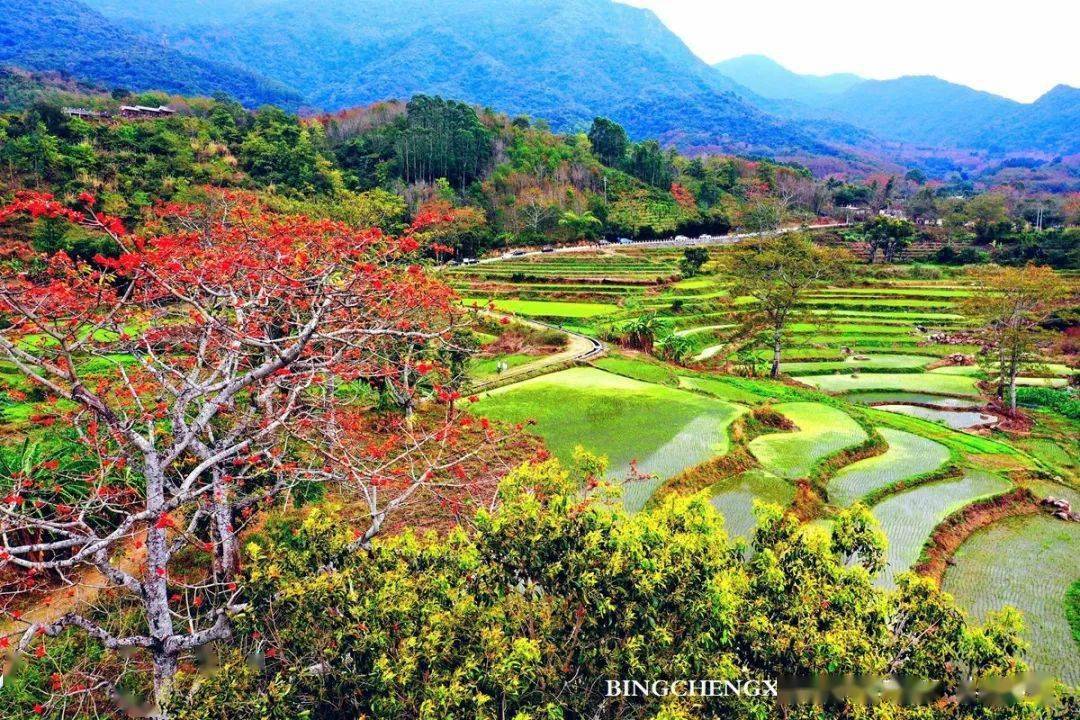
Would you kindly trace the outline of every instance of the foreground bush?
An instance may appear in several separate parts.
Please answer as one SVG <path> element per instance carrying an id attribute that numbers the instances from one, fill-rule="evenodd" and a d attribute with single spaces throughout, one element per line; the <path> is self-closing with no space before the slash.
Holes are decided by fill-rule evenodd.
<path id="1" fill-rule="evenodd" d="M 445 538 L 404 536 L 378 542 L 364 555 L 349 549 L 353 534 L 328 510 L 313 510 L 302 523 L 268 531 L 266 540 L 248 545 L 250 607 L 237 621 L 243 643 L 225 655 L 215 673 L 183 675 L 171 715 L 182 719 L 304 718 L 765 718 L 782 716 L 771 697 L 694 699 L 606 698 L 606 680 L 775 678 L 778 674 L 904 674 L 941 679 L 952 689 L 965 677 L 1016 672 L 1020 623 L 1016 612 L 999 613 L 981 627 L 971 625 L 932 582 L 907 575 L 893 594 L 874 588 L 867 568 L 880 563 L 881 539 L 866 510 L 858 506 L 836 520 L 832 537 L 807 531 L 775 508 L 764 508 L 750 547 L 727 540 L 719 514 L 704 500 L 676 500 L 649 514 L 627 515 L 601 500 L 582 500 L 576 481 L 554 461 L 518 468 L 503 484 L 499 509 L 478 514 L 472 527 Z M 785 713 L 792 717 L 1036 717 L 1049 712 L 1029 706 L 994 711 L 964 710 L 943 702 L 935 707 L 815 710 Z"/>

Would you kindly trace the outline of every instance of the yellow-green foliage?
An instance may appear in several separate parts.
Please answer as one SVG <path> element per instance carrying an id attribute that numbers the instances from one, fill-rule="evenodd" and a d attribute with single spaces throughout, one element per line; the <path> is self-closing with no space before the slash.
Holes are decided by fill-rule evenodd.
<path id="1" fill-rule="evenodd" d="M 881 563 L 881 538 L 866 511 L 844 511 L 834 540 L 807 532 L 775 506 L 762 506 L 751 552 L 727 540 L 719 515 L 702 499 L 677 499 L 650 513 L 627 515 L 609 501 L 582 499 L 580 474 L 551 461 L 521 466 L 501 485 L 500 506 L 445 538 L 404 535 L 381 541 L 368 551 L 352 548 L 353 534 L 331 509 L 312 511 L 301 524 L 275 524 L 248 552 L 247 610 L 236 619 L 239 644 L 223 658 L 221 670 L 209 677 L 182 676 L 170 711 L 176 720 L 295 718 L 300 707 L 312 718 L 482 718 L 679 717 L 774 718 L 772 699 L 746 696 L 694 701 L 635 697 L 619 708 L 604 709 L 605 679 L 774 677 L 778 674 L 910 672 L 956 684 L 963 675 L 1014 671 L 1019 628 L 1014 619 L 973 628 L 931 582 L 905 577 L 894 594 L 874 589 L 868 569 Z M 256 673 L 245 659 L 253 655 L 265 661 L 265 671 Z M 921 718 L 950 717 L 925 708 Z M 818 717 L 839 717 L 842 709 L 830 709 Z M 911 717 L 898 707 L 890 717 Z"/>

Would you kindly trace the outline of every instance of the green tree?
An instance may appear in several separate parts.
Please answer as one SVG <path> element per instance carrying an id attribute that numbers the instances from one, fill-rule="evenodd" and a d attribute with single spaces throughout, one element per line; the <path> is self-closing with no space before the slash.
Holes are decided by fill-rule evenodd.
<path id="1" fill-rule="evenodd" d="M 879 215 L 864 223 L 860 232 L 866 237 L 870 247 L 868 262 L 872 264 L 875 260 L 877 253 L 882 252 L 885 262 L 893 262 L 898 253 L 902 252 L 911 242 L 915 234 L 915 227 L 910 221 Z"/>
<path id="2" fill-rule="evenodd" d="M 572 239 L 585 239 L 590 240 L 598 238 L 603 230 L 603 224 L 589 209 L 580 213 L 568 210 L 562 213 L 558 222 L 559 226 L 565 229 L 570 235 Z"/>
<path id="3" fill-rule="evenodd" d="M 803 300 L 811 289 L 838 280 L 848 272 L 852 258 L 845 250 L 817 246 L 804 234 L 789 234 L 783 236 L 763 238 L 735 245 L 722 258 L 723 266 L 735 281 L 731 296 L 751 296 L 756 302 L 740 306 L 745 331 L 756 335 L 763 332 L 767 335 L 773 354 L 770 376 L 779 377 L 785 329 L 798 314 Z"/>
<path id="4" fill-rule="evenodd" d="M 673 174 L 669 157 L 655 140 L 650 140 L 634 144 L 630 149 L 626 165 L 628 172 L 635 177 L 650 185 L 667 190 L 670 186 L 673 178 Z"/>
<path id="5" fill-rule="evenodd" d="M 265 107 L 255 115 L 252 129 L 239 147 L 239 156 L 246 169 L 259 181 L 303 192 L 329 193 L 341 184 L 328 158 L 321 153 L 322 137 L 317 125 L 302 124 L 298 118 L 274 107 Z"/>
<path id="6" fill-rule="evenodd" d="M 616 168 L 625 158 L 629 142 L 626 131 L 620 125 L 609 119 L 602 117 L 595 117 L 588 133 L 588 138 L 594 153 L 604 164 Z"/>
<path id="7" fill-rule="evenodd" d="M 933 189 L 922 187 L 907 201 L 906 208 L 906 212 L 913 220 L 927 222 L 937 220 L 940 216 L 937 200 Z"/>
<path id="8" fill-rule="evenodd" d="M 422 181 L 433 182 L 439 178 L 445 178 L 459 188 L 464 189 L 486 169 L 493 152 L 491 132 L 481 122 L 474 108 L 468 104 L 431 96 L 417 95 L 407 104 L 404 124 L 398 126 L 394 146 L 398 165 L 406 182 Z"/>
<path id="9" fill-rule="evenodd" d="M 995 193 L 984 193 L 971 198 L 965 205 L 963 210 L 965 218 L 971 223 L 975 234 L 975 242 L 982 244 L 988 244 L 1000 239 L 1009 233 L 1012 228 L 1012 223 L 1009 217 L 1005 197 Z"/>
<path id="10" fill-rule="evenodd" d="M 994 346 L 992 364 L 996 365 L 999 395 L 1007 404 L 1010 411 L 1015 413 L 1017 379 L 1024 368 L 1041 361 L 1039 346 L 1049 338 L 1042 324 L 1068 295 L 1068 286 L 1056 272 L 1049 267 L 1028 266 L 1020 268 L 987 268 L 977 273 L 976 294 L 963 305 L 967 313 L 981 321 Z"/>
<path id="11" fill-rule="evenodd" d="M 690 247 L 684 249 L 683 256 L 679 262 L 680 274 L 685 278 L 693 277 L 700 273 L 703 266 L 709 259 L 709 253 L 707 249 L 703 247 Z"/>

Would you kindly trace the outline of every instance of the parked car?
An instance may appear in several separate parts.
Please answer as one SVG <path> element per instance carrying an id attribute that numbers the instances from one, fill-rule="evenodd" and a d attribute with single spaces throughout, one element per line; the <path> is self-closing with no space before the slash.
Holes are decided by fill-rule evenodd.
<path id="1" fill-rule="evenodd" d="M 509 252 L 509 256 L 513 257 L 522 256 L 527 254 L 525 250 L 520 249 Z"/>
<path id="2" fill-rule="evenodd" d="M 632 244 L 632 240 L 630 238 L 620 237 L 622 238 L 618 238 L 618 243 L 622 245 Z"/>
<path id="3" fill-rule="evenodd" d="M 475 258 L 462 258 L 462 265 L 469 265 L 478 264 L 479 261 Z"/>
<path id="4" fill-rule="evenodd" d="M 551 253 L 555 250 L 554 246 L 550 245 L 546 245 L 542 247 L 541 252 L 546 253 Z"/>

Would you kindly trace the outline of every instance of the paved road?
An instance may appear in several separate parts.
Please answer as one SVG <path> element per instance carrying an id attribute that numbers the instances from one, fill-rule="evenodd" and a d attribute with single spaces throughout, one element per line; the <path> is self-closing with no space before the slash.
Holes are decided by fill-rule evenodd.
<path id="1" fill-rule="evenodd" d="M 706 236 L 695 238 L 670 238 L 651 240 L 632 241 L 628 243 L 610 243 L 606 245 L 592 244 L 556 247 L 546 253 L 539 251 L 527 251 L 512 255 L 506 254 L 479 260 L 477 264 L 487 264 L 507 260 L 513 260 L 545 254 L 587 252 L 605 249 L 640 247 L 658 248 L 663 247 L 683 247 L 724 245 L 733 244 L 744 239 L 777 235 L 803 228 L 810 229 L 824 229 L 850 226 L 851 223 L 839 222 L 812 226 L 791 226 L 769 231 L 741 233 L 718 236 Z"/>

